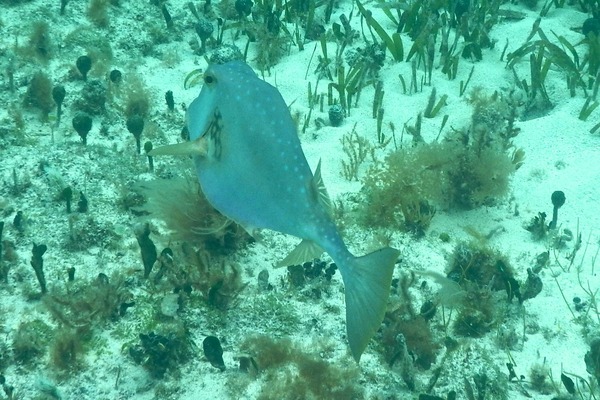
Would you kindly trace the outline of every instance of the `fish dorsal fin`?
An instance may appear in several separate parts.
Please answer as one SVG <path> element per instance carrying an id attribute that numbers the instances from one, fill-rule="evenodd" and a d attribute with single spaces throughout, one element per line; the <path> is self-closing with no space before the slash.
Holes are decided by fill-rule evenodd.
<path id="1" fill-rule="evenodd" d="M 278 267 L 283 267 L 293 265 L 298 265 L 308 261 L 312 261 L 316 258 L 318 258 L 323 254 L 323 249 L 314 242 L 309 240 L 303 239 L 301 243 L 294 248 L 285 258 L 276 265 Z"/>
<path id="2" fill-rule="evenodd" d="M 326 211 L 328 215 L 333 216 L 332 204 L 323 180 L 321 174 L 321 161 L 320 159 L 313 176 L 312 183 L 313 188 L 318 202 Z"/>

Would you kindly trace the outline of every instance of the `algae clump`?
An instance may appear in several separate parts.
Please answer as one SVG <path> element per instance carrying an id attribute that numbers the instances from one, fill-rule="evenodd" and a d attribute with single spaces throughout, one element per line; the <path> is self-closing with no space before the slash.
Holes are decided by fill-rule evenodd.
<path id="1" fill-rule="evenodd" d="M 397 149 L 388 154 L 384 161 L 373 166 L 363 181 L 362 193 L 366 200 L 361 219 L 367 225 L 400 227 L 420 235 L 427 229 L 437 207 L 448 209 L 472 209 L 482 205 L 493 205 L 508 192 L 510 178 L 523 161 L 524 153 L 513 145 L 512 140 L 518 133 L 519 129 L 514 127 L 515 107 L 510 96 L 503 97 L 496 93 L 486 97 L 476 90 L 470 98 L 475 108 L 469 128 L 453 131 L 440 141 L 415 143 L 414 147 Z"/>
<path id="2" fill-rule="evenodd" d="M 34 75 L 29 83 L 25 96 L 24 103 L 25 105 L 39 109 L 42 114 L 42 119 L 45 120 L 48 118 L 48 114 L 53 110 L 55 104 L 52 98 L 52 82 L 46 73 L 39 71 L 34 74 Z"/>
<path id="3" fill-rule="evenodd" d="M 283 400 L 302 399 L 347 399 L 364 398 L 363 389 L 358 385 L 359 371 L 356 365 L 348 359 L 348 364 L 331 363 L 318 356 L 307 353 L 288 338 L 276 339 L 263 335 L 247 338 L 240 346 L 241 350 L 251 357 L 261 383 L 257 399 L 279 399 Z M 238 382 L 231 381 L 230 389 L 235 397 L 242 397 L 240 392 L 245 390 L 244 384 L 238 378 Z"/>

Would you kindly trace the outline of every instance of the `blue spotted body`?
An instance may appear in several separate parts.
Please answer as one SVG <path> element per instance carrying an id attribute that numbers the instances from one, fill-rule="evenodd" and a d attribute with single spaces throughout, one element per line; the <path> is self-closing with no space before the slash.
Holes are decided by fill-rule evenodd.
<path id="1" fill-rule="evenodd" d="M 225 64 L 209 66 L 204 77 L 204 85 L 199 95 L 190 105 L 187 112 L 187 124 L 190 135 L 190 142 L 155 149 L 154 154 L 192 154 L 201 188 L 209 202 L 220 212 L 248 229 L 265 228 L 292 235 L 304 240 L 282 261 L 281 265 L 297 264 L 320 256 L 323 251 L 327 252 L 338 266 L 345 284 L 347 329 L 349 345 L 354 358 L 358 361 L 368 342 L 382 321 L 398 250 L 385 248 L 363 257 L 354 257 L 346 247 L 332 219 L 329 200 L 320 175 L 320 165 L 313 175 L 301 147 L 294 123 L 285 102 L 277 89 L 260 79 L 245 62 L 234 61 Z"/>

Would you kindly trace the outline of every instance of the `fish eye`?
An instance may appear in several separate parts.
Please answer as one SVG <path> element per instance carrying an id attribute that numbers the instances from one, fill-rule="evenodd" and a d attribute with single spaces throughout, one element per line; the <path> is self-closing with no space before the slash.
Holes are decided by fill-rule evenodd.
<path id="1" fill-rule="evenodd" d="M 215 82 L 216 80 L 214 76 L 212 75 L 207 74 L 204 76 L 204 80 L 205 84 L 211 84 Z"/>

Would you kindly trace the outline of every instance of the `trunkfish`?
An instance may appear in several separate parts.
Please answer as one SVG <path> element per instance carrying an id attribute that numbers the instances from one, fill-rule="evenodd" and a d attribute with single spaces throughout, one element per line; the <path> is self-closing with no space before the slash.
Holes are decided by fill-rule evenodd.
<path id="1" fill-rule="evenodd" d="M 299 264 L 316 258 L 327 252 L 339 269 L 345 288 L 347 338 L 352 355 L 357 362 L 383 320 L 395 263 L 399 255 L 399 250 L 387 247 L 361 257 L 354 256 L 348 249 L 341 237 L 332 217 L 331 204 L 321 177 L 320 161 L 313 174 L 303 152 L 294 121 L 284 100 L 277 89 L 259 78 L 247 64 L 241 61 L 233 61 L 223 64 L 213 64 L 208 67 L 203 77 L 204 83 L 199 95 L 188 107 L 186 120 L 190 138 L 188 142 L 165 146 L 151 151 L 150 155 L 191 155 L 202 191 L 212 206 L 224 215 L 251 232 L 255 229 L 269 229 L 298 237 L 303 241 L 278 265 L 283 266 Z"/>

